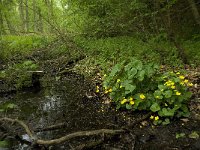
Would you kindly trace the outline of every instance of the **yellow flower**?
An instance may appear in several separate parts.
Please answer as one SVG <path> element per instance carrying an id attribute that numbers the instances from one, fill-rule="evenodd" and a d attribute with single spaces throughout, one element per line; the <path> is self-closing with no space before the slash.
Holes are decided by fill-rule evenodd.
<path id="1" fill-rule="evenodd" d="M 164 85 L 171 86 L 173 86 L 175 83 L 172 81 L 171 80 L 167 81 Z"/>
<path id="2" fill-rule="evenodd" d="M 180 75 L 180 72 L 175 73 L 178 75 Z"/>
<path id="3" fill-rule="evenodd" d="M 108 92 L 112 92 L 112 89 L 109 89 Z"/>
<path id="4" fill-rule="evenodd" d="M 159 116 L 156 116 L 155 119 L 156 121 L 159 120 Z"/>
<path id="5" fill-rule="evenodd" d="M 96 89 L 99 89 L 99 86 L 96 86 Z"/>
<path id="6" fill-rule="evenodd" d="M 99 89 L 96 89 L 96 93 L 99 93 Z"/>
<path id="7" fill-rule="evenodd" d="M 184 80 L 184 83 L 188 83 L 188 80 Z"/>
<path id="8" fill-rule="evenodd" d="M 182 76 L 179 76 L 180 79 L 184 79 L 186 77 Z"/>
<path id="9" fill-rule="evenodd" d="M 121 102 L 121 104 L 123 104 L 127 102 L 127 99 L 123 99 Z"/>
<path id="10" fill-rule="evenodd" d="M 140 98 L 143 99 L 145 99 L 145 95 L 144 94 L 140 94 Z"/>
<path id="11" fill-rule="evenodd" d="M 134 105 L 134 101 L 130 101 L 130 104 L 133 105 Z"/>
<path id="12" fill-rule="evenodd" d="M 173 85 L 170 87 L 173 89 L 175 89 L 175 86 Z"/>
<path id="13" fill-rule="evenodd" d="M 193 86 L 193 83 L 189 83 L 188 86 Z"/>
<path id="14" fill-rule="evenodd" d="M 184 82 L 180 82 L 181 85 L 184 85 Z"/>
<path id="15" fill-rule="evenodd" d="M 104 78 L 105 77 L 108 75 L 104 74 Z"/>
<path id="16" fill-rule="evenodd" d="M 117 83 L 118 83 L 122 80 L 119 79 L 117 79 Z"/>
<path id="17" fill-rule="evenodd" d="M 133 97 L 130 97 L 129 100 L 132 101 L 133 101 Z"/>
<path id="18" fill-rule="evenodd" d="M 107 94 L 109 91 L 107 90 L 103 93 Z"/>
<path id="19" fill-rule="evenodd" d="M 171 82 L 172 87 L 175 83 L 173 82 Z"/>
<path id="20" fill-rule="evenodd" d="M 154 119 L 154 115 L 153 117 L 151 114 L 150 119 Z"/>
<path id="21" fill-rule="evenodd" d="M 176 90 L 176 94 L 177 96 L 181 95 L 181 93 L 177 91 Z"/>
<path id="22" fill-rule="evenodd" d="M 121 88 L 124 86 L 120 85 L 120 89 Z"/>

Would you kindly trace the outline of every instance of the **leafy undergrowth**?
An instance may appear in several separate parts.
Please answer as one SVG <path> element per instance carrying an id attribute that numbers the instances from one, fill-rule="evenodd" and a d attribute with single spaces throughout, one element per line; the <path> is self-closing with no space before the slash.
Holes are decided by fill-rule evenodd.
<path id="1" fill-rule="evenodd" d="M 70 45 L 64 42 L 58 38 L 51 37 L 47 37 L 32 35 L 25 36 L 3 36 L 3 39 L 0 41 L 2 45 L 1 44 L 0 63 L 0 92 L 6 92 L 13 91 L 32 86 L 32 82 L 33 78 L 32 77 L 33 71 L 40 72 L 50 75 L 55 75 L 62 71 L 71 65 L 73 66 L 75 62 L 84 57 L 79 49 L 72 49 L 76 46 Z"/>
<path id="2" fill-rule="evenodd" d="M 53 37 L 49 36 L 30 35 L 24 35 L 26 36 L 3 36 L 1 42 L 0 40 L 1 46 L 1 51 L 0 56 L 1 60 L 7 61 L 16 57 L 25 56 L 30 54 L 33 50 L 33 49 L 41 47 L 40 48 L 47 46 L 49 42 L 53 40 Z"/>
<path id="3" fill-rule="evenodd" d="M 193 93 L 188 104 L 189 112 L 190 110 L 190 116 L 186 117 L 175 118 L 171 119 L 171 123 L 167 125 L 158 126 L 153 122 L 151 117 L 148 118 L 142 121 L 130 130 L 134 133 L 135 145 L 134 149 L 170 149 L 188 149 L 195 150 L 200 149 L 200 137 L 199 139 L 200 133 L 199 127 L 200 121 L 200 88 L 199 84 L 200 78 L 200 68 L 193 68 L 189 67 L 185 70 L 188 72 L 184 76 L 195 85 L 188 89 Z M 108 90 L 104 91 L 101 91 L 101 85 L 98 83 L 101 83 L 103 78 L 103 74 L 98 73 L 95 80 L 98 80 L 97 85 L 99 88 L 96 89 L 97 95 L 101 96 L 100 100 L 105 106 L 101 108 L 103 112 L 107 111 L 107 106 L 110 105 L 115 108 L 116 106 L 110 98 L 107 93 L 112 92 Z M 134 111 L 130 111 L 123 108 L 117 111 L 122 115 L 124 119 L 120 120 L 126 125 L 131 124 L 140 117 L 141 114 L 146 114 L 146 112 L 140 110 Z M 114 145 L 117 147 L 123 146 L 131 149 L 132 143 L 126 140 L 127 136 L 122 136 Z M 126 145 L 123 145 L 125 143 L 130 143 Z M 119 85 L 119 79 L 117 83 Z"/>
<path id="4" fill-rule="evenodd" d="M 74 70 L 82 73 L 87 76 L 91 76 L 96 74 L 97 70 L 105 70 L 109 71 L 112 66 L 125 60 L 132 58 L 133 56 L 138 59 L 142 60 L 147 63 L 152 62 L 162 65 L 170 66 L 172 68 L 179 68 L 184 69 L 184 65 L 178 56 L 178 52 L 176 48 L 173 44 L 168 42 L 165 40 L 160 40 L 156 38 L 151 39 L 145 42 L 135 37 L 122 36 L 120 37 L 116 37 L 100 39 L 91 38 L 75 37 L 75 41 L 83 50 L 87 58 L 81 61 L 75 66 Z M 197 41 L 190 42 L 186 41 L 182 41 L 182 45 L 185 49 L 188 60 L 191 66 L 197 67 L 200 63 L 198 58 L 200 57 L 199 48 L 199 42 Z"/>

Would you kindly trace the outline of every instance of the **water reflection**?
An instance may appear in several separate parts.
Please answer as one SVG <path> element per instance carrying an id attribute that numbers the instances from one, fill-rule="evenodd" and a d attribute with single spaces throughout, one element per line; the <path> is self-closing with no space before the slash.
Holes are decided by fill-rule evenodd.
<path id="1" fill-rule="evenodd" d="M 52 111 L 50 110 L 55 110 L 59 108 L 61 104 L 60 99 L 60 97 L 56 96 L 47 96 L 46 95 L 45 100 L 41 105 L 42 105 L 42 110 L 45 112 Z"/>

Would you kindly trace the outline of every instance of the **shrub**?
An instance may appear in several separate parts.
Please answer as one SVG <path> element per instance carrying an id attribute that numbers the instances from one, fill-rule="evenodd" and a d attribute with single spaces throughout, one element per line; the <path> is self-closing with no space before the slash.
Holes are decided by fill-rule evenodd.
<path id="1" fill-rule="evenodd" d="M 193 85 L 179 72 L 168 71 L 164 72 L 160 72 L 158 65 L 154 64 L 155 63 L 144 64 L 139 60 L 133 58 L 128 61 L 124 61 L 115 65 L 112 69 L 109 75 L 104 75 L 103 87 L 105 91 L 105 93 L 109 95 L 112 101 L 116 103 L 117 109 L 122 108 L 135 111 L 136 110 L 144 110 L 151 111 L 155 114 L 151 116 L 155 124 L 167 124 L 170 122 L 170 118 L 177 117 L 186 116 L 190 115 L 187 106 L 187 102 L 191 96 L 191 92 L 188 91 L 188 88 Z"/>

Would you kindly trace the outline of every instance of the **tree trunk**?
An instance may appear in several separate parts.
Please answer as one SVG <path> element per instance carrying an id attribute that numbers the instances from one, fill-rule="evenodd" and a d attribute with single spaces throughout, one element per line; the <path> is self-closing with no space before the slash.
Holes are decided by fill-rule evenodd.
<path id="1" fill-rule="evenodd" d="M 26 9 L 26 32 L 29 32 L 29 11 L 28 4 L 28 0 L 25 0 L 25 3 L 26 7 L 25 5 Z"/>
<path id="2" fill-rule="evenodd" d="M 194 1 L 195 0 L 188 0 L 188 2 L 190 6 L 195 20 L 198 25 L 200 26 L 200 15 L 198 11 L 198 9 Z"/>
<path id="3" fill-rule="evenodd" d="M 54 7 L 54 1 L 52 0 L 50 2 L 50 14 L 51 22 L 53 23 L 55 21 L 54 18 L 54 9 L 53 11 Z M 53 32 L 53 28 L 51 26 L 51 32 Z"/>
<path id="4" fill-rule="evenodd" d="M 4 13 L 4 17 L 7 24 L 8 28 L 10 32 L 10 34 L 16 34 L 16 31 L 14 27 L 10 21 L 8 15 L 7 17 L 7 13 Z"/>
<path id="5" fill-rule="evenodd" d="M 34 32 L 37 32 L 37 19 L 36 16 L 37 18 L 37 14 L 36 10 L 37 12 L 36 4 L 36 0 L 33 0 L 32 5 L 33 3 L 33 28 Z"/>
<path id="6" fill-rule="evenodd" d="M 0 11 L 0 37 L 3 37 L 1 36 L 5 33 L 4 29 L 3 20 L 3 12 L 1 8 Z M 2 0 L 0 0 L 0 6 L 3 7 L 2 2 Z"/>
<path id="7" fill-rule="evenodd" d="M 39 17 L 38 24 L 38 32 L 39 30 L 42 34 L 44 30 L 43 25 L 43 21 L 41 11 L 41 10 L 38 6 L 38 13 Z"/>
<path id="8" fill-rule="evenodd" d="M 19 1 L 19 11 L 22 24 L 21 23 L 21 28 L 22 32 L 25 32 L 25 26 L 26 26 L 24 14 L 24 9 L 23 0 L 19 0 L 18 3 Z"/>

